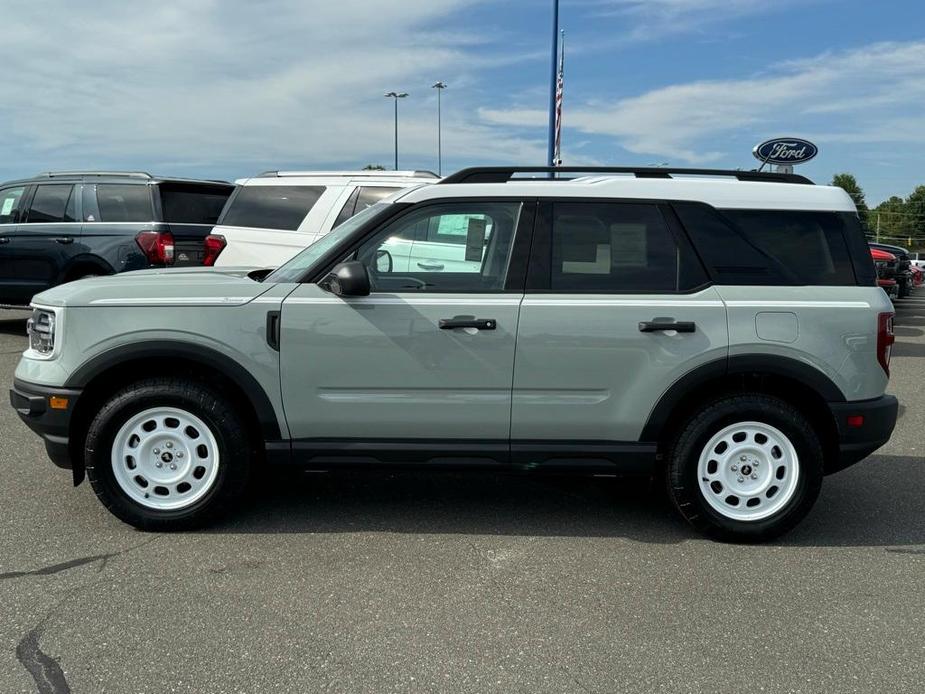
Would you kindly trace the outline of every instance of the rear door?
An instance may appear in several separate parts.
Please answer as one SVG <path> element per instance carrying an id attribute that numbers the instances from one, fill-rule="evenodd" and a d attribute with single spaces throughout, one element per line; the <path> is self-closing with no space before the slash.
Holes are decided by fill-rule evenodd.
<path id="1" fill-rule="evenodd" d="M 31 296 L 25 296 L 30 291 L 24 284 L 18 273 L 18 267 L 14 263 L 15 248 L 14 241 L 22 212 L 27 200 L 27 194 L 30 188 L 27 184 L 0 188 L 0 304 L 8 304 L 21 305 L 26 304 Z"/>
<path id="2" fill-rule="evenodd" d="M 12 251 L 14 272 L 20 284 L 20 291 L 28 298 L 57 284 L 65 278 L 65 274 L 73 258 L 80 254 L 80 224 L 77 217 L 77 187 L 72 183 L 42 183 L 35 186 L 28 202 L 28 208 L 23 214 L 12 241 L 9 245 Z"/>
<path id="3" fill-rule="evenodd" d="M 678 379 L 701 364 L 727 358 L 728 336 L 724 305 L 667 207 L 654 203 L 559 201 L 541 205 L 518 332 L 512 413 L 512 453 L 521 463 L 544 462 L 544 451 L 558 445 L 588 447 L 586 442 L 611 443 L 638 442 L 647 418 L 661 395 Z"/>
<path id="4" fill-rule="evenodd" d="M 159 208 L 158 218 L 165 222 L 174 239 L 175 249 L 175 266 L 194 266 L 203 265 L 205 247 L 204 240 L 218 221 L 224 206 L 234 189 L 231 185 L 196 183 L 177 181 L 166 181 L 157 185 L 158 194 L 155 201 Z"/>
<path id="5" fill-rule="evenodd" d="M 137 234 L 143 230 L 166 230 L 165 226 L 155 221 L 153 192 L 154 187 L 145 183 L 85 183 L 82 187 L 82 214 L 81 243 L 85 250 L 109 264 L 115 272 L 143 269 L 149 267 L 149 262 L 136 241 Z"/>

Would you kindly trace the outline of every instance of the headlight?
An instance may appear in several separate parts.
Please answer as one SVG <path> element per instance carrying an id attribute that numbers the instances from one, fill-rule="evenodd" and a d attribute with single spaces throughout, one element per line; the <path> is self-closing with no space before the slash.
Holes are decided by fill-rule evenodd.
<path id="1" fill-rule="evenodd" d="M 38 357 L 50 358 L 54 352 L 55 346 L 56 316 L 54 312 L 48 310 L 35 308 L 32 317 L 27 323 L 27 332 L 29 336 L 30 350 Z"/>

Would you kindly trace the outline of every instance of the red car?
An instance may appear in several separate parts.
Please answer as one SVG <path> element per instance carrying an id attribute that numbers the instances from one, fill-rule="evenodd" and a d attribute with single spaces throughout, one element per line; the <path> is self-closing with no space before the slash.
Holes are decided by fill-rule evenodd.
<path id="1" fill-rule="evenodd" d="M 897 259 L 892 253 L 875 248 L 871 248 L 870 252 L 876 268 L 878 285 L 885 291 L 892 300 L 898 299 L 899 294 L 899 286 L 895 278 L 891 276 L 895 271 Z"/>

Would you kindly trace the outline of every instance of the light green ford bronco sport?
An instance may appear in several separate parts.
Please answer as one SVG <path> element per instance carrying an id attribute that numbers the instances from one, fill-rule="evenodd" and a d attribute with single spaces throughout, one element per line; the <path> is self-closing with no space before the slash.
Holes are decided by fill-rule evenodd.
<path id="1" fill-rule="evenodd" d="M 793 528 L 816 500 L 824 477 L 864 458 L 888 440 L 896 420 L 897 401 L 885 393 L 892 336 L 892 307 L 877 281 L 853 203 L 841 189 L 813 185 L 801 176 L 750 172 L 648 169 L 559 170 L 497 168 L 466 169 L 437 183 L 408 189 L 352 218 L 274 272 L 203 268 L 137 272 L 70 283 L 34 297 L 29 346 L 17 368 L 10 400 L 25 422 L 44 438 L 51 460 L 73 471 L 75 485 L 88 476 L 99 499 L 121 520 L 150 531 L 199 525 L 234 505 L 253 471 L 271 464 L 318 469 L 393 465 L 525 472 L 636 473 L 661 476 L 680 513 L 700 531 L 724 539 L 761 541 Z"/>

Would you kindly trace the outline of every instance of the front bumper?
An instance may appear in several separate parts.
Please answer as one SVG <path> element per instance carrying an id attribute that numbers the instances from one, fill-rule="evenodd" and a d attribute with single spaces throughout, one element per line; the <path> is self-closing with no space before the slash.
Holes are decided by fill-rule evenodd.
<path id="1" fill-rule="evenodd" d="M 838 456 L 833 460 L 827 461 L 826 474 L 839 471 L 862 460 L 886 443 L 889 439 L 896 424 L 898 409 L 898 401 L 892 394 L 869 400 L 829 404 L 838 431 Z M 857 417 L 863 417 L 862 423 L 858 426 Z M 851 425 L 848 421 L 854 421 L 855 425 Z"/>
<path id="2" fill-rule="evenodd" d="M 69 428 L 71 416 L 81 392 L 80 390 L 45 386 L 25 382 L 16 379 L 10 392 L 10 402 L 24 423 L 44 440 L 48 456 L 56 466 L 68 469 L 73 468 L 69 448 Z M 60 409 L 51 407 L 51 397 L 67 400 L 67 406 Z"/>

